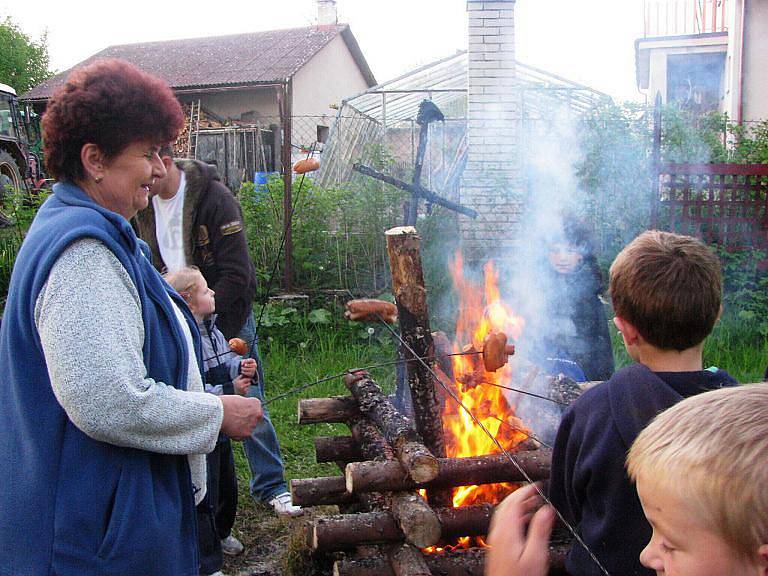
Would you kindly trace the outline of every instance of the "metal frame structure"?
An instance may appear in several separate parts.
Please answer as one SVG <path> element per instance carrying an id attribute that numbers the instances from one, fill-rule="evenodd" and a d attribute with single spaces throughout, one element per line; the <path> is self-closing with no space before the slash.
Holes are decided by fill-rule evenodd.
<path id="1" fill-rule="evenodd" d="M 360 177 L 351 170 L 354 163 L 372 164 L 382 145 L 385 149 L 394 147 L 393 138 L 397 135 L 402 148 L 403 130 L 410 130 L 411 158 L 415 160 L 418 127 L 415 121 L 421 100 L 428 99 L 438 106 L 445 116 L 445 122 L 430 126 L 430 149 L 425 160 L 424 176 L 428 187 L 435 186 L 438 192 L 457 185 L 466 155 L 466 133 L 468 78 L 468 55 L 465 50 L 436 61 L 350 97 L 342 102 L 323 153 L 322 169 L 315 180 L 322 186 L 348 184 Z M 530 125 L 544 119 L 553 108 L 565 106 L 579 115 L 610 99 L 607 95 L 583 85 L 519 62 L 513 62 L 509 64 L 516 69 L 518 84 L 509 92 L 518 99 L 521 109 L 521 140 L 531 133 Z M 409 155 L 400 150 L 400 159 Z"/>

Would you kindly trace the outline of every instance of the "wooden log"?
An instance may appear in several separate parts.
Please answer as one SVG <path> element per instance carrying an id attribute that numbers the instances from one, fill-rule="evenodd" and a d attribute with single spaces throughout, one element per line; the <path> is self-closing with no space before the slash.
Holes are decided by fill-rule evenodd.
<path id="1" fill-rule="evenodd" d="M 403 544 L 391 548 L 388 553 L 389 564 L 395 576 L 433 576 L 421 551 L 408 544 Z"/>
<path id="2" fill-rule="evenodd" d="M 344 382 L 358 402 L 359 410 L 375 423 L 393 449 L 396 457 L 413 480 L 417 482 L 426 482 L 434 478 L 438 472 L 437 460 L 424 445 L 421 438 L 412 427 L 408 419 L 394 407 L 378 385 L 367 373 L 357 372 L 344 376 Z"/>
<path id="3" fill-rule="evenodd" d="M 293 503 L 302 506 L 334 505 L 345 504 L 349 504 L 357 501 L 356 497 L 350 493 L 346 491 L 345 481 L 344 476 L 332 476 L 330 477 L 325 477 L 305 479 L 294 479 L 290 481 L 290 485 Z"/>
<path id="4" fill-rule="evenodd" d="M 298 424 L 329 423 L 342 423 L 347 421 L 352 417 L 359 414 L 356 400 L 348 396 L 339 396 L 335 397 L 304 399 L 299 400 L 298 407 Z"/>
<path id="5" fill-rule="evenodd" d="M 389 510 L 403 533 L 407 542 L 421 548 L 436 545 L 440 539 L 442 530 L 440 522 L 435 512 L 421 496 L 414 492 L 400 492 L 389 495 Z"/>
<path id="6" fill-rule="evenodd" d="M 361 461 L 363 458 L 358 444 L 352 436 L 322 436 L 314 438 L 314 443 L 317 463 L 330 462 L 342 462 L 346 463 L 351 462 Z"/>
<path id="7" fill-rule="evenodd" d="M 441 536 L 443 540 L 451 540 L 459 537 L 468 536 L 485 536 L 488 531 L 495 506 L 491 504 L 465 506 L 458 508 L 443 508 L 438 511 L 438 516 L 442 527 Z"/>
<path id="8" fill-rule="evenodd" d="M 431 553 L 422 553 L 431 574 L 443 576 L 483 576 L 487 549 L 483 548 L 471 548 Z M 395 572 L 386 558 L 382 556 L 360 559 L 346 559 L 338 561 L 334 564 L 334 576 L 395 576 Z M 558 576 L 564 573 L 564 562 L 569 546 L 562 544 L 551 544 L 550 549 L 550 576 Z"/>
<path id="9" fill-rule="evenodd" d="M 425 286 L 420 254 L 420 239 L 414 227 L 394 227 L 385 233 L 390 264 L 393 291 L 397 305 L 401 336 L 413 352 L 406 349 L 402 351 L 406 360 L 416 357 L 426 358 L 434 356 L 434 347 L 430 329 Z M 441 407 L 433 376 L 423 362 L 409 361 L 406 365 L 415 421 L 416 430 L 424 440 L 426 446 L 438 459 L 446 456 L 445 442 L 442 428 Z M 433 491 L 429 493 L 430 504 L 448 506 L 451 501 L 450 493 Z M 427 366 L 434 366 L 434 360 L 426 360 Z"/>
<path id="10" fill-rule="evenodd" d="M 438 475 L 429 482 L 424 483 L 414 482 L 412 478 L 408 477 L 399 462 L 355 462 L 348 464 L 345 470 L 346 488 L 348 492 L 353 493 L 390 490 L 395 491 L 423 488 L 429 490 L 505 482 L 523 482 L 528 480 L 504 454 L 497 454 L 462 458 L 438 458 Z M 535 481 L 549 478 L 551 462 L 551 450 L 547 449 L 514 452 L 512 456 L 529 478 Z"/>
<path id="11" fill-rule="evenodd" d="M 388 511 L 378 511 L 374 512 L 334 516 L 315 519 L 311 524 L 309 532 L 309 539 L 311 548 L 322 551 L 338 551 L 369 543 L 404 542 L 406 538 L 392 513 Z M 441 525 L 441 538 L 446 539 L 458 536 L 484 536 L 487 532 L 493 510 L 493 505 L 465 506 L 459 509 L 443 508 L 434 510 Z"/>
<path id="12" fill-rule="evenodd" d="M 353 438 L 357 443 L 362 456 L 368 461 L 391 461 L 395 459 L 394 451 L 381 432 L 369 419 L 361 416 L 353 417 L 348 423 Z"/>
<path id="13" fill-rule="evenodd" d="M 362 544 L 381 542 L 404 542 L 404 536 L 391 513 L 385 512 L 369 512 L 346 515 L 341 515 L 318 518 L 311 522 L 309 532 L 309 543 L 312 549 L 322 551 L 333 551 L 349 549 Z"/>

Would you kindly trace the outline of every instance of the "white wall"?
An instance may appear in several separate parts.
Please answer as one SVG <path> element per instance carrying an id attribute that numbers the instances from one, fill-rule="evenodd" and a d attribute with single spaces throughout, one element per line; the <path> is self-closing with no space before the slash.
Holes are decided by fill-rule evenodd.
<path id="1" fill-rule="evenodd" d="M 293 80 L 293 115 L 328 116 L 328 123 L 336 116 L 336 110 L 330 108 L 330 104 L 340 104 L 342 99 L 366 90 L 369 86 L 359 69 L 342 36 L 338 35 L 322 49 L 303 67 L 298 71 Z"/>
<path id="2" fill-rule="evenodd" d="M 747 121 L 768 120 L 768 3 L 764 0 L 746 0 L 743 76 L 744 103 L 743 108 L 743 119 Z"/>

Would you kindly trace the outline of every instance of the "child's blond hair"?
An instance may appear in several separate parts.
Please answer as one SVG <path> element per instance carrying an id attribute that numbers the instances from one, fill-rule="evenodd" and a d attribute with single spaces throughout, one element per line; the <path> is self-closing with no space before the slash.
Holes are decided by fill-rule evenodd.
<path id="1" fill-rule="evenodd" d="M 192 299 L 192 297 L 199 288 L 201 282 L 204 278 L 200 270 L 195 266 L 187 266 L 162 275 L 167 283 L 172 287 L 188 302 Z"/>
<path id="2" fill-rule="evenodd" d="M 690 397 L 660 414 L 639 435 L 630 449 L 627 462 L 630 477 L 673 494 L 682 501 L 690 503 L 698 518 L 711 531 L 721 536 L 730 547 L 746 559 L 754 557 L 761 545 L 768 543 L 768 384 L 754 384 L 722 389 Z"/>

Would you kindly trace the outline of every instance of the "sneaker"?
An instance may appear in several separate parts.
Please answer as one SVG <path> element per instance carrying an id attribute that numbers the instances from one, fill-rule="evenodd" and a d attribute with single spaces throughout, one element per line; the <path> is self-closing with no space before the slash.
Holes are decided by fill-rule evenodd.
<path id="1" fill-rule="evenodd" d="M 232 556 L 236 556 L 244 552 L 244 547 L 242 543 L 235 537 L 232 535 L 230 535 L 220 541 L 221 545 L 222 552 L 227 555 Z"/>
<path id="2" fill-rule="evenodd" d="M 275 512 L 279 516 L 295 517 L 302 515 L 303 511 L 301 507 L 292 505 L 292 498 L 290 492 L 284 492 L 276 496 L 267 503 L 272 506 Z"/>

